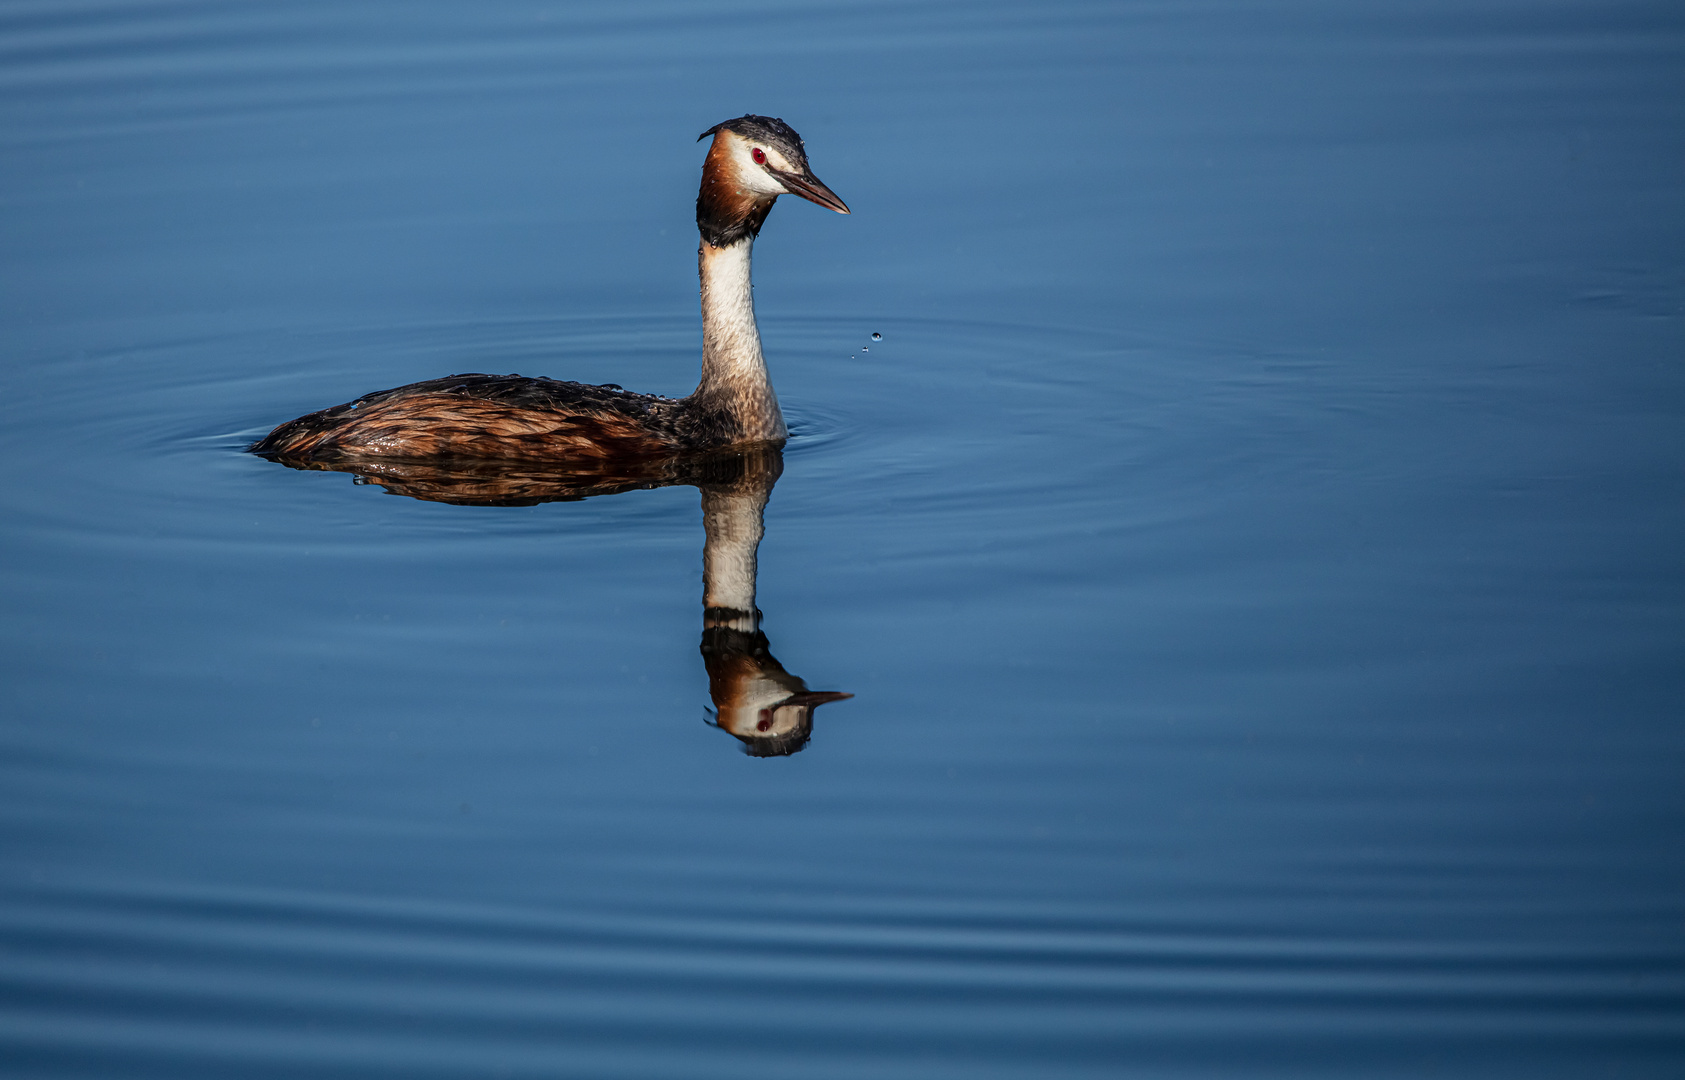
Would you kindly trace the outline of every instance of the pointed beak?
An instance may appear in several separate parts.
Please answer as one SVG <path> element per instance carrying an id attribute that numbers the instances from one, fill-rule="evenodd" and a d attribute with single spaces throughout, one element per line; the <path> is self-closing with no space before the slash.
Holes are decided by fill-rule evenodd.
<path id="1" fill-rule="evenodd" d="M 851 213 L 845 203 L 824 184 L 811 174 L 799 174 L 769 169 L 785 187 L 789 192 L 845 215 Z"/>
<path id="2" fill-rule="evenodd" d="M 849 699 L 855 696 L 851 693 L 832 691 L 804 691 L 793 695 L 780 704 L 816 707 L 826 703 Z"/>

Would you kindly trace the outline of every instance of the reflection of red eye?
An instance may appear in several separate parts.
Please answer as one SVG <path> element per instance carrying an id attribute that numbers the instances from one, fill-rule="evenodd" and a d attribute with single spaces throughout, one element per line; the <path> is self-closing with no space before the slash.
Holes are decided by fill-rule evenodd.
<path id="1" fill-rule="evenodd" d="M 762 149 L 757 147 L 752 149 L 752 158 L 758 164 L 765 164 L 767 159 L 766 155 Z"/>

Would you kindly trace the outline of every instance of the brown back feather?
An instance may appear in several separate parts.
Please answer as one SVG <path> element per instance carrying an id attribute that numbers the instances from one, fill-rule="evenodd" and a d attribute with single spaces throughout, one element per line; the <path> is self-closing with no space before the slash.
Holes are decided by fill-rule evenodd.
<path id="1" fill-rule="evenodd" d="M 681 402 L 630 393 L 614 388 L 514 376 L 461 375 L 427 381 L 380 392 L 285 423 L 250 448 L 252 452 L 283 459 L 316 460 L 363 458 L 421 459 L 451 457 L 491 458 L 513 460 L 568 460 L 637 459 L 671 454 L 684 442 L 674 427 L 684 412 Z"/>

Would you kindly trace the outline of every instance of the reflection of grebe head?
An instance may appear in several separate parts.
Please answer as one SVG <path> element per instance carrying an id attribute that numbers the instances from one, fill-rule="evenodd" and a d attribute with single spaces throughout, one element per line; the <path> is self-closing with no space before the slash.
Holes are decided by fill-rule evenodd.
<path id="1" fill-rule="evenodd" d="M 821 704 L 854 696 L 848 693 L 808 691 L 802 680 L 786 672 L 769 651 L 764 633 L 711 625 L 704 630 L 701 647 L 710 679 L 710 693 L 717 711 L 716 724 L 743 742 L 746 753 L 759 757 L 785 756 L 803 750 L 811 736 L 813 711 Z"/>

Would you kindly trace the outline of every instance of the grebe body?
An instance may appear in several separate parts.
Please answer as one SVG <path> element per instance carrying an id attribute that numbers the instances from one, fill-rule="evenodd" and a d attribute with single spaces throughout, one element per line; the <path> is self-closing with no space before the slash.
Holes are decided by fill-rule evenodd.
<path id="1" fill-rule="evenodd" d="M 779 194 L 794 194 L 846 215 L 848 207 L 810 172 L 801 137 L 780 119 L 747 115 L 709 128 L 700 138 L 715 137 L 704 163 L 697 208 L 703 330 L 702 375 L 696 391 L 682 399 L 628 392 L 613 384 L 593 385 L 516 375 L 464 374 L 429 380 L 371 394 L 282 424 L 248 450 L 290 463 L 388 459 L 468 458 L 593 463 L 657 458 L 756 443 L 783 444 L 786 429 L 761 348 L 750 283 L 753 242 Z"/>

